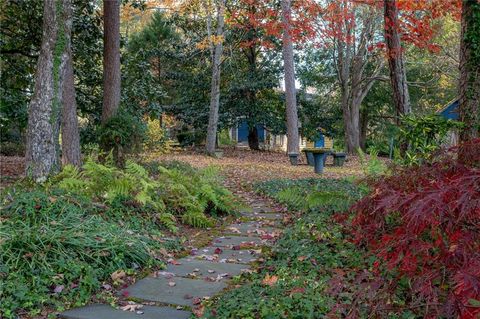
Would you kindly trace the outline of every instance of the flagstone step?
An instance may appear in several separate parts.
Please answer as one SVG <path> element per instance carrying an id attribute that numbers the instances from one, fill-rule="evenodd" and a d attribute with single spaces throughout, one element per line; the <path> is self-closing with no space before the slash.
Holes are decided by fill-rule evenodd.
<path id="1" fill-rule="evenodd" d="M 151 277 L 148 277 L 141 280 L 122 291 L 122 294 L 131 297 L 137 298 L 143 300 L 153 301 L 168 304 L 187 306 L 192 306 L 197 299 L 197 298 L 210 297 L 223 290 L 227 285 L 223 282 L 213 282 L 202 280 L 192 279 L 180 277 L 176 277 L 169 279 L 162 277 L 155 278 Z"/>
<path id="2" fill-rule="evenodd" d="M 273 227 L 275 224 L 270 221 L 264 222 L 266 221 L 250 221 L 248 222 L 240 223 L 236 223 L 226 227 L 224 232 L 227 234 L 232 234 L 252 236 L 260 237 L 262 235 L 281 232 L 281 229 Z"/>
<path id="3" fill-rule="evenodd" d="M 241 247 L 241 245 L 266 245 L 268 241 L 262 239 L 258 237 L 233 236 L 223 236 L 217 238 L 213 241 L 212 245 L 218 247 L 230 247 L 237 246 Z"/>
<path id="4" fill-rule="evenodd" d="M 240 263 L 247 264 L 256 260 L 257 260 L 260 254 L 252 250 L 236 250 L 218 247 L 213 247 L 205 247 L 198 250 L 193 258 L 206 260 L 209 261 L 213 261 L 223 263 Z"/>
<path id="5" fill-rule="evenodd" d="M 216 277 L 219 275 L 229 274 L 224 277 L 230 277 L 235 276 L 251 268 L 247 265 L 227 263 L 212 262 L 193 258 L 183 258 L 177 261 L 181 264 L 176 265 L 172 264 L 168 264 L 166 271 L 156 272 L 162 276 L 168 278 L 172 276 L 172 273 L 175 276 L 191 276 L 192 274 L 200 278 L 209 277 Z"/>
<path id="6" fill-rule="evenodd" d="M 283 218 L 283 214 L 279 213 L 275 213 L 255 212 L 241 212 L 240 215 L 249 218 L 259 219 L 278 220 L 276 219 L 280 220 Z"/>
<path id="7" fill-rule="evenodd" d="M 138 313 L 116 309 L 108 305 L 100 304 L 94 304 L 83 307 L 72 309 L 64 312 L 59 315 L 59 318 L 66 319 L 185 319 L 190 318 L 191 313 L 187 311 L 177 310 L 175 308 L 167 307 L 144 306 L 138 310 Z"/>

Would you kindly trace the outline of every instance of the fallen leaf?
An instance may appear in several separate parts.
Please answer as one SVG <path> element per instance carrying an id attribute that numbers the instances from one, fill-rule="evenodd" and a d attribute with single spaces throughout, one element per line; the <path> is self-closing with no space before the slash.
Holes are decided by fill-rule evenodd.
<path id="1" fill-rule="evenodd" d="M 181 265 L 182 263 L 175 260 L 176 259 L 171 258 L 167 260 L 167 262 L 173 265 Z"/>
<path id="2" fill-rule="evenodd" d="M 64 285 L 57 285 L 54 289 L 54 293 L 61 293 L 64 289 Z"/>
<path id="3" fill-rule="evenodd" d="M 118 270 L 114 272 L 110 276 L 113 281 L 121 280 L 122 278 L 126 276 L 126 273 L 122 270 Z"/>
<path id="4" fill-rule="evenodd" d="M 262 281 L 262 284 L 270 286 L 272 286 L 276 284 L 278 280 L 278 276 L 274 275 L 270 276 L 268 273 Z"/>
<path id="5" fill-rule="evenodd" d="M 202 305 L 199 306 L 192 309 L 193 314 L 198 318 L 202 317 L 204 313 L 204 306 Z"/>
<path id="6" fill-rule="evenodd" d="M 104 284 L 103 283 L 102 288 L 108 291 L 112 289 L 112 286 L 108 284 Z"/>
<path id="7" fill-rule="evenodd" d="M 143 305 L 141 304 L 130 303 L 122 307 L 120 307 L 121 310 L 126 311 L 134 312 L 138 310 L 139 309 L 143 308 Z"/>

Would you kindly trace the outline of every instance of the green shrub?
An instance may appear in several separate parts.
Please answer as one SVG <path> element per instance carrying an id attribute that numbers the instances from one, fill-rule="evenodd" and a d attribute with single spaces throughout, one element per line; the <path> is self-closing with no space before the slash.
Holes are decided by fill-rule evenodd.
<path id="1" fill-rule="evenodd" d="M 178 133 L 177 134 L 177 139 L 181 146 L 185 146 L 200 145 L 205 141 L 206 136 L 205 132 L 201 131 L 196 131 L 184 130 Z"/>
<path id="2" fill-rule="evenodd" d="M 448 120 L 437 114 L 420 116 L 412 115 L 404 116 L 400 127 L 399 140 L 399 145 L 406 145 L 407 149 L 402 153 L 397 153 L 396 160 L 398 163 L 406 165 L 419 164 L 426 160 L 430 159 L 434 152 L 438 150 L 442 146 L 449 131 L 453 129 L 458 129 L 462 127 L 462 123 L 451 120 Z"/>
<path id="3" fill-rule="evenodd" d="M 124 110 L 120 110 L 117 114 L 109 119 L 105 124 L 100 126 L 97 131 L 99 146 L 100 144 L 102 150 L 112 152 L 116 166 L 123 167 L 125 159 L 125 154 L 136 152 L 140 151 L 146 136 L 146 126 L 142 119 L 129 113 Z"/>
<path id="4" fill-rule="evenodd" d="M 164 153 L 168 153 L 171 149 L 168 138 L 166 130 L 162 127 L 160 119 L 146 119 L 146 135 L 144 141 L 144 148 L 149 151 L 154 151 Z"/>
<path id="5" fill-rule="evenodd" d="M 236 142 L 230 138 L 229 131 L 226 129 L 219 131 L 218 140 L 218 144 L 221 146 L 232 146 L 236 144 Z"/>
<path id="6" fill-rule="evenodd" d="M 0 142 L 0 154 L 6 156 L 24 156 L 25 154 L 25 145 L 22 141 L 16 142 L 6 141 L 2 142 Z"/>
<path id="7" fill-rule="evenodd" d="M 386 173 L 387 167 L 378 157 L 378 151 L 372 149 L 370 152 L 370 156 L 367 160 L 365 153 L 359 148 L 358 153 L 363 172 L 366 176 L 371 177 L 377 177 Z"/>
<path id="8" fill-rule="evenodd" d="M 88 301 L 92 295 L 113 272 L 120 269 L 130 269 L 154 265 L 158 262 L 150 255 L 150 251 L 159 247 L 159 243 L 112 222 L 105 221 L 101 216 L 94 213 L 91 204 L 79 197 L 74 197 L 56 192 L 33 191 L 14 194 L 15 199 L 0 211 L 0 302 L 5 318 L 15 317 L 15 312 L 21 309 L 37 315 L 43 305 L 60 309 L 70 306 L 78 306 Z"/>

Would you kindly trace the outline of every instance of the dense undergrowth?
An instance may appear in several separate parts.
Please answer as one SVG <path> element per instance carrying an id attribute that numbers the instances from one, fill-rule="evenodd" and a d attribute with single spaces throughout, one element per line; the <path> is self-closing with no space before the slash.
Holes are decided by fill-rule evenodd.
<path id="1" fill-rule="evenodd" d="M 213 226 L 217 214 L 232 213 L 235 202 L 232 195 L 221 185 L 216 172 L 213 168 L 197 170 L 185 164 L 176 162 L 138 164 L 127 161 L 126 168 L 122 170 L 110 165 L 104 165 L 88 160 L 80 171 L 69 166 L 42 186 L 32 186 L 26 181 L 4 191 L 0 216 L 0 317 L 14 318 L 16 314 L 37 314 L 45 307 L 58 310 L 87 303 L 97 292 L 102 294 L 94 298 L 114 298 L 114 287 L 123 283 L 113 273 L 140 274 L 153 267 L 161 267 L 165 254 L 182 248 L 169 231 L 175 231 L 180 223 L 198 227 Z"/>
<path id="2" fill-rule="evenodd" d="M 363 192 L 354 185 L 347 181 L 320 179 L 309 179 L 305 180 L 277 180 L 258 184 L 256 189 L 288 205 L 290 209 L 305 211 L 294 224 L 285 229 L 284 234 L 274 247 L 269 257 L 258 273 L 243 276 L 240 280 L 246 284 L 223 295 L 215 306 L 206 312 L 206 318 L 320 318 L 328 314 L 337 301 L 333 295 L 329 293 L 331 279 L 338 273 L 361 267 L 363 263 L 363 256 L 347 238 L 342 225 L 333 221 L 336 212 L 345 210 L 355 200 L 359 199 Z M 343 297 L 346 301 L 352 298 L 346 293 Z"/>
<path id="3" fill-rule="evenodd" d="M 434 155 L 420 165 L 393 168 L 388 176 L 379 176 L 368 180 L 370 192 L 366 194 L 366 186 L 359 188 L 346 181 L 314 179 L 270 181 L 257 185 L 257 190 L 302 213 L 291 226 L 287 227 L 265 263 L 260 266 L 259 272 L 238 278 L 244 285 L 221 296 L 217 302 L 211 305 L 205 316 L 209 318 L 448 318 L 475 319 L 480 315 L 480 139 L 471 143 Z M 458 160 L 459 153 L 464 155 Z"/>

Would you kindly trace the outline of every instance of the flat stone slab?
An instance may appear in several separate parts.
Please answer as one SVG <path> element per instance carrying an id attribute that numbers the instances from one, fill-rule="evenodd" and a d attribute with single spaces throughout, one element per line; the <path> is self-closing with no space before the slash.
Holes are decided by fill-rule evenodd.
<path id="1" fill-rule="evenodd" d="M 245 245 L 252 246 L 263 245 L 267 245 L 267 241 L 263 240 L 258 237 L 233 236 L 224 236 L 214 239 L 212 246 L 222 247 L 237 247 L 240 249 L 244 249 Z"/>
<path id="2" fill-rule="evenodd" d="M 250 218 L 260 219 L 279 220 L 283 218 L 283 214 L 279 213 L 270 213 L 252 212 L 242 212 L 241 215 L 242 216 Z"/>
<path id="3" fill-rule="evenodd" d="M 166 307 L 144 306 L 138 310 L 142 311 L 144 314 L 138 314 L 134 312 L 119 310 L 121 309 L 116 309 L 108 305 L 96 304 L 88 306 L 72 309 L 59 314 L 59 318 L 68 319 L 185 319 L 190 318 L 191 313 L 186 311 L 178 310 L 174 308 Z"/>
<path id="4" fill-rule="evenodd" d="M 238 275 L 243 271 L 249 269 L 249 265 L 226 263 L 212 262 L 204 260 L 199 260 L 192 257 L 188 257 L 177 260 L 177 262 L 182 263 L 178 265 L 169 264 L 165 271 L 156 272 L 159 274 L 168 277 L 172 274 L 176 276 L 182 276 L 193 277 L 197 276 L 201 279 L 207 277 L 214 277 L 221 276 L 226 278 Z M 223 275 L 228 274 L 228 277 Z"/>
<path id="5" fill-rule="evenodd" d="M 251 221 L 247 222 L 233 224 L 225 228 L 225 234 L 235 234 L 240 235 L 255 236 L 259 237 L 266 234 L 270 234 L 274 232 L 277 233 L 281 232 L 281 229 L 272 227 L 275 223 L 270 221 L 266 224 L 265 221 Z"/>
<path id="6" fill-rule="evenodd" d="M 210 282 L 205 280 L 201 280 L 178 277 L 174 277 L 170 279 L 163 277 L 151 278 L 153 277 L 148 277 L 139 281 L 133 285 L 123 290 L 122 294 L 139 299 L 158 302 L 168 304 L 187 306 L 192 306 L 194 298 L 202 298 L 206 296 L 211 296 L 223 290 L 227 285 L 223 282 Z"/>
<path id="7" fill-rule="evenodd" d="M 268 213 L 273 212 L 276 210 L 268 206 L 253 206 L 252 208 L 252 212 L 263 213 Z"/>
<path id="8" fill-rule="evenodd" d="M 259 257 L 259 253 L 256 253 L 255 250 L 236 250 L 218 247 L 213 247 L 204 247 L 198 250 L 193 258 L 223 263 L 240 263 L 247 264 L 254 261 Z"/>

